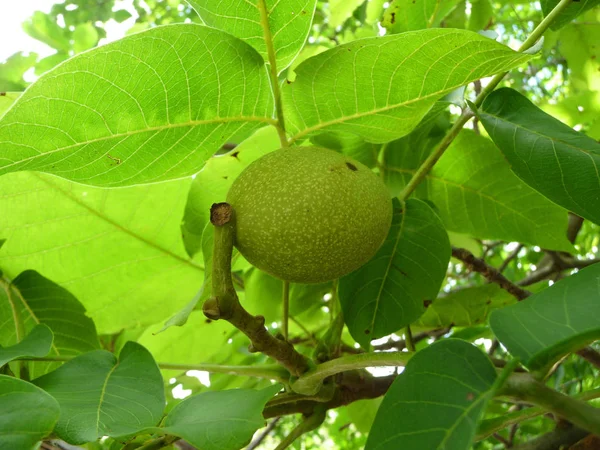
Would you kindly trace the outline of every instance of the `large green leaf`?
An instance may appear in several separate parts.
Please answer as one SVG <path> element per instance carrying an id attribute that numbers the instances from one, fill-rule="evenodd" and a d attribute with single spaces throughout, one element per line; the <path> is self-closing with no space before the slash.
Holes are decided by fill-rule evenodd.
<path id="1" fill-rule="evenodd" d="M 193 24 L 180 24 L 154 28 L 78 55 L 44 75 L 26 91 L 0 121 L 0 173 L 22 170 L 34 170 L 48 172 L 86 184 L 106 186 L 120 186 L 167 180 L 195 174 L 215 151 L 232 136 L 242 132 L 248 132 L 271 120 L 273 102 L 263 60 L 250 46 L 221 31 Z"/>
<path id="2" fill-rule="evenodd" d="M 280 390 L 280 386 L 274 385 L 259 391 L 247 389 L 241 389 L 202 393 L 188 398 L 174 408 L 165 419 L 163 431 L 172 434 L 179 436 L 195 446 L 204 450 L 238 450 L 246 446 L 250 441 L 255 431 L 264 426 L 265 421 L 262 415 L 262 411 L 267 401 Z"/>
<path id="3" fill-rule="evenodd" d="M 552 30 L 558 30 L 578 16 L 582 14 L 586 11 L 600 4 L 600 0 L 578 0 L 570 3 L 552 23 L 550 26 Z M 540 1 L 544 15 L 548 15 L 560 2 L 560 0 L 542 0 Z"/>
<path id="4" fill-rule="evenodd" d="M 36 443 L 51 433 L 59 417 L 60 411 L 57 401 L 51 396 L 34 385 L 18 379 L 4 375 L 0 375 L 0 427 L 0 448 L 8 450 L 30 450 L 35 447 Z"/>
<path id="5" fill-rule="evenodd" d="M 589 267 L 518 303 L 492 312 L 489 320 L 493 332 L 510 353 L 519 358 L 531 369 L 544 371 L 564 355 L 574 351 L 600 338 L 600 263 Z"/>
<path id="6" fill-rule="evenodd" d="M 275 53 L 278 71 L 285 69 L 293 60 L 303 46 L 308 36 L 316 6 L 316 0 L 229 0 L 225 2 L 216 2 L 212 0 L 188 0 L 206 24 L 226 31 L 248 43 L 256 49 L 267 62 L 268 58 L 267 49 L 268 42 L 265 38 L 265 31 L 270 35 L 270 41 Z M 268 18 L 268 30 L 265 30 L 261 14 L 261 7 L 266 7 L 265 13 Z"/>
<path id="7" fill-rule="evenodd" d="M 42 357 L 47 355 L 50 351 L 52 344 L 53 336 L 51 330 L 47 325 L 40 324 L 35 326 L 27 336 L 21 341 L 13 346 L 3 347 L 0 344 L 0 367 L 9 362 L 15 359 L 26 357 Z"/>
<path id="8" fill-rule="evenodd" d="M 202 267 L 187 257 L 180 236 L 180 224 L 191 179 L 120 189 L 103 189 L 83 186 L 43 174 L 21 172 L 0 176 L 0 228 L 7 241 L 0 251 L 0 266 L 5 275 L 12 278 L 27 269 L 34 269 L 70 291 L 85 307 L 101 334 L 110 334 L 132 326 L 153 324 L 171 315 L 191 299 L 199 287 L 203 276 Z"/>
<path id="9" fill-rule="evenodd" d="M 420 351 L 409 361 L 403 373 L 396 379 L 387 393 L 379 409 L 367 441 L 366 450 L 470 450 L 478 422 L 491 395 L 489 395 L 496 378 L 496 372 L 489 359 L 477 348 L 463 341 L 451 339 L 439 341 Z"/>
<path id="10" fill-rule="evenodd" d="M 118 359 L 111 353 L 101 350 L 94 351 L 80 356 L 66 363 L 55 371 L 36 379 L 34 383 L 52 395 L 58 401 L 61 410 L 60 419 L 54 430 L 60 438 L 72 444 L 80 444 L 98 439 L 103 436 L 124 436 L 157 424 L 162 415 L 165 404 L 163 381 L 158 367 L 149 352 L 138 344 L 129 341 L 121 351 Z"/>
<path id="11" fill-rule="evenodd" d="M 52 356 L 65 356 L 76 355 L 101 348 L 99 342 L 94 323 L 86 314 L 85 308 L 81 304 L 70 292 L 45 278 L 35 271 L 27 270 L 14 279 L 10 286 L 6 286 L 6 295 L 0 289 L 0 317 L 10 318 L 0 325 L 0 345 L 17 345 L 15 316 L 10 312 L 13 308 L 22 322 L 26 332 L 32 333 L 42 324 L 51 330 L 49 341 L 50 345 L 49 351 Z M 42 375 L 57 367 L 61 363 L 31 362 L 28 367 L 32 378 Z M 47 356 L 48 350 L 46 353 L 34 356 Z"/>
<path id="12" fill-rule="evenodd" d="M 339 296 L 346 324 L 353 338 L 367 349 L 371 340 L 385 336 L 418 319 L 425 312 L 424 302 L 433 300 L 437 295 L 445 276 L 450 256 L 450 246 L 447 234 L 439 218 L 427 204 L 417 199 L 409 199 L 403 207 L 395 200 L 393 221 L 388 237 L 372 260 L 356 271 L 340 279 L 339 284 Z"/>
<path id="13" fill-rule="evenodd" d="M 488 133 L 507 158 L 514 173 L 536 190 L 554 202 L 587 219 L 600 225 L 600 144 L 588 137 L 575 131 L 542 111 L 521 94 L 509 88 L 505 88 L 494 92 L 486 98 L 479 115 Z"/>
<path id="14" fill-rule="evenodd" d="M 276 129 L 272 127 L 265 127 L 258 130 L 240 144 L 232 151 L 225 155 L 215 156 L 209 159 L 202 171 L 197 174 L 191 186 L 185 210 L 183 222 L 181 226 L 185 246 L 188 254 L 192 256 L 200 250 L 202 243 L 202 233 L 210 219 L 210 208 L 213 203 L 224 202 L 230 186 L 240 173 L 252 162 L 269 152 L 279 149 L 281 145 Z"/>
<path id="15" fill-rule="evenodd" d="M 387 142 L 407 134 L 415 127 L 436 101 L 447 93 L 474 80 L 515 67 L 531 58 L 531 55 L 519 54 L 500 44 L 470 31 L 454 29 L 430 29 L 382 37 L 362 39 L 336 47 L 306 60 L 295 69 L 297 75 L 294 82 L 283 86 L 283 101 L 286 112 L 286 125 L 294 141 L 325 130 L 355 133 L 372 142 Z"/>
<path id="16" fill-rule="evenodd" d="M 426 313 L 414 324 L 419 327 L 430 328 L 442 328 L 455 326 L 460 327 L 468 327 L 485 323 L 488 315 L 492 310 L 515 303 L 516 299 L 496 284 L 489 284 L 482 286 L 459 289 L 450 293 L 444 297 L 438 298 L 428 307 Z"/>
<path id="17" fill-rule="evenodd" d="M 382 26 L 392 33 L 400 33 L 413 30 L 418 30 L 428 28 L 437 27 L 447 14 L 451 12 L 461 0 L 392 0 L 389 6 L 385 12 L 382 21 Z"/>
<path id="18" fill-rule="evenodd" d="M 565 235 L 568 217 L 565 210 L 555 205 L 522 182 L 511 171 L 509 165 L 491 141 L 465 129 L 457 137 L 417 189 L 416 196 L 434 202 L 447 230 L 471 235 L 481 239 L 497 239 L 522 242 L 554 250 L 573 251 Z M 387 146 L 384 157 L 386 182 L 390 185 L 393 195 L 397 195 L 408 182 L 432 149 L 425 145 L 411 146 L 412 134 Z"/>

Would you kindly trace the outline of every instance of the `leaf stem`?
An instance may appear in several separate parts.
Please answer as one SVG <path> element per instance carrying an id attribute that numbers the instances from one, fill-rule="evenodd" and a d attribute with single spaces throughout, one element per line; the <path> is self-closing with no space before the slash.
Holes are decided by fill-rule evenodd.
<path id="1" fill-rule="evenodd" d="M 592 433 L 600 435 L 600 409 L 592 406 L 582 401 L 558 392 L 550 388 L 533 378 L 530 374 L 522 373 L 513 373 L 506 381 L 503 387 L 498 391 L 498 395 L 504 395 L 517 398 L 527 402 L 533 403 L 566 419 L 575 425 Z"/>
<path id="2" fill-rule="evenodd" d="M 275 50 L 274 50 L 272 34 L 270 29 L 269 20 L 269 12 L 267 7 L 266 0 L 258 0 L 257 4 L 260 14 L 260 20 L 263 31 L 263 36 L 266 44 L 268 57 L 269 69 L 269 73 L 275 104 L 277 119 L 276 128 L 283 148 L 289 146 L 285 130 L 285 123 L 282 102 L 281 92 L 279 84 Z"/>
<path id="3" fill-rule="evenodd" d="M 289 383 L 289 372 L 277 364 L 251 365 L 230 365 L 208 364 L 193 364 L 171 363 L 157 362 L 158 367 L 165 370 L 180 370 L 185 371 L 194 370 L 203 371 L 211 373 L 220 373 L 259 378 L 270 379 L 285 383 Z M 23 361 L 46 362 L 67 362 L 75 358 L 75 356 L 47 356 L 38 358 L 18 358 Z"/>
<path id="4" fill-rule="evenodd" d="M 325 378 L 339 373 L 369 367 L 384 367 L 405 366 L 414 353 L 411 352 L 371 352 L 345 356 L 319 364 L 313 369 L 307 372 L 291 384 L 292 390 L 300 394 L 307 395 L 315 395 L 320 389 Z"/>
<path id="5" fill-rule="evenodd" d="M 474 112 L 469 109 L 465 110 L 435 149 L 421 165 L 399 196 L 400 201 L 406 201 L 431 170 L 468 121 L 474 116 Z M 522 52 L 532 47 L 540 38 L 554 20 L 573 0 L 561 0 L 557 6 L 542 20 L 527 39 L 522 44 L 517 51 Z M 499 84 L 508 72 L 504 72 L 494 76 L 472 103 L 477 107 L 481 105 L 485 99 Z"/>
<path id="6" fill-rule="evenodd" d="M 17 302 L 13 296 L 13 288 L 11 282 L 2 277 L 0 278 L 0 282 L 5 290 L 8 302 L 12 313 L 15 331 L 16 344 L 20 343 L 25 337 L 25 328 L 23 319 L 17 306 Z M 22 361 L 18 363 L 19 369 L 19 377 L 24 380 L 28 381 L 29 375 L 27 365 Z"/>
<path id="7" fill-rule="evenodd" d="M 137 450 L 158 450 L 171 445 L 173 443 L 179 440 L 180 438 L 176 436 L 167 435 L 165 436 L 150 440 L 140 447 L 137 448 Z"/>
<path id="8" fill-rule="evenodd" d="M 522 44 L 517 50 L 519 53 L 527 50 L 534 46 L 555 19 L 573 0 L 561 0 L 553 9 L 538 25 L 532 32 L 531 34 Z M 475 106 L 480 106 L 488 95 L 493 91 L 506 75 L 509 72 L 503 72 L 494 76 L 473 102 Z"/>
<path id="9" fill-rule="evenodd" d="M 283 281 L 283 310 L 282 327 L 284 340 L 288 342 L 288 332 L 289 326 L 288 328 L 289 308 L 289 299 L 290 285 L 289 281 Z"/>
<path id="10" fill-rule="evenodd" d="M 9 305 L 12 313 L 15 330 L 15 335 L 17 343 L 21 342 L 25 337 L 24 326 L 21 316 L 16 303 L 13 296 L 12 287 L 12 283 L 2 277 L 0 280 L 0 282 L 6 293 Z"/>
<path id="11" fill-rule="evenodd" d="M 459 118 L 434 150 L 420 166 L 401 193 L 398 197 L 402 202 L 406 201 L 431 170 L 458 134 L 459 134 L 463 127 L 474 115 L 470 110 L 466 110 Z"/>
<path id="12" fill-rule="evenodd" d="M 507 427 L 544 414 L 547 410 L 539 406 L 534 406 L 497 417 L 481 421 L 478 427 L 475 440 L 481 440 L 486 438 L 492 434 L 501 430 Z M 600 398 L 600 388 L 592 389 L 574 396 L 575 399 L 585 401 Z"/>

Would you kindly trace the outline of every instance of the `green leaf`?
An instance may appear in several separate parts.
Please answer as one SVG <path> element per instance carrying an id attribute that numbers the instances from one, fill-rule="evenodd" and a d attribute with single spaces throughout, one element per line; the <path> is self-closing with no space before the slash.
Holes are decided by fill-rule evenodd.
<path id="1" fill-rule="evenodd" d="M 166 418 L 163 431 L 181 437 L 194 446 L 206 450 L 239 450 L 249 443 L 255 431 L 265 426 L 265 420 L 262 416 L 262 411 L 267 401 L 280 390 L 280 385 L 274 385 L 259 391 L 247 389 L 241 389 L 202 393 L 188 398 L 175 407 Z"/>
<path id="2" fill-rule="evenodd" d="M 41 389 L 25 381 L 4 375 L 0 375 L 0 416 L 0 448 L 8 450 L 29 450 L 36 447 L 36 443 L 51 433 L 59 417 L 60 411 L 57 401 Z"/>
<path id="3" fill-rule="evenodd" d="M 191 311 L 187 318 L 185 326 L 173 326 L 167 329 L 158 324 L 148 327 L 136 341 L 150 351 L 154 358 L 162 363 L 193 364 L 206 363 L 214 355 L 222 350 L 234 329 L 226 320 L 212 321 L 204 316 L 202 311 Z M 169 370 L 163 372 L 165 379 L 180 374 L 186 370 Z"/>
<path id="4" fill-rule="evenodd" d="M 296 78 L 293 83 L 284 85 L 282 91 L 287 130 L 293 135 L 292 141 L 297 141 L 309 135 L 325 131 L 337 131 L 357 134 L 372 142 L 387 142 L 407 134 L 416 126 L 438 99 L 455 89 L 477 79 L 510 69 L 530 59 L 531 55 L 519 54 L 500 44 L 470 31 L 443 29 L 430 29 L 381 37 L 361 39 L 339 46 L 308 59 L 296 68 Z"/>
<path id="5" fill-rule="evenodd" d="M 600 144 L 586 136 L 575 131 L 533 105 L 528 99 L 512 89 L 505 88 L 494 92 L 486 99 L 479 114 L 481 120 L 491 137 L 507 158 L 515 174 L 536 190 L 554 202 L 579 215 L 600 225 Z"/>
<path id="6" fill-rule="evenodd" d="M 130 12 L 124 9 L 122 9 L 113 12 L 113 18 L 116 22 L 121 23 L 128 19 L 132 16 Z"/>
<path id="7" fill-rule="evenodd" d="M 339 26 L 343 25 L 346 20 L 351 17 L 353 13 L 358 7 L 364 3 L 364 0 L 329 0 L 328 4 L 329 6 L 329 16 L 328 25 L 332 28 L 336 28 Z"/>
<path id="8" fill-rule="evenodd" d="M 120 186 L 168 180 L 195 174 L 215 151 L 232 136 L 258 128 L 262 124 L 271 122 L 272 100 L 264 62 L 251 47 L 221 31 L 193 24 L 180 24 L 154 28 L 78 55 L 44 75 L 26 91 L 0 122 L 0 173 L 22 170 L 34 170 L 52 173 L 82 183 L 101 186 Z"/>
<path id="9" fill-rule="evenodd" d="M 375 24 L 381 20 L 383 14 L 384 4 L 387 3 L 387 0 L 368 0 L 366 8 L 366 23 L 371 24 Z"/>
<path id="10" fill-rule="evenodd" d="M 490 392 L 496 378 L 496 372 L 490 361 L 479 349 L 461 340 L 450 339 L 439 341 L 420 351 L 410 360 L 402 374 L 398 376 L 386 394 L 377 414 L 366 445 L 365 450 L 443 450 L 470 450 L 478 422 L 490 397 Z"/>
<path id="11" fill-rule="evenodd" d="M 197 291 L 203 275 L 202 266 L 187 257 L 180 236 L 180 223 L 191 179 L 120 189 L 104 189 L 89 187 L 41 174 L 23 172 L 0 176 L 0 212 L 3 234 L 7 241 L 0 251 L 0 266 L 5 275 L 11 278 L 28 269 L 36 270 L 72 293 L 84 306 L 95 323 L 100 334 L 112 334 L 129 327 L 154 324 L 173 314 L 192 298 Z"/>
<path id="12" fill-rule="evenodd" d="M 483 286 L 459 289 L 435 300 L 427 309 L 424 315 L 416 322 L 415 326 L 433 329 L 453 326 L 466 327 L 485 323 L 488 315 L 492 310 L 512 304 L 516 302 L 515 298 L 495 284 L 488 284 Z"/>
<path id="13" fill-rule="evenodd" d="M 485 29 L 490 25 L 494 17 L 494 9 L 490 1 L 491 0 L 475 0 L 471 2 L 471 13 L 469 19 L 468 25 L 468 29 L 473 31 L 477 31 Z"/>
<path id="14" fill-rule="evenodd" d="M 540 105 L 543 110 L 560 121 L 572 127 L 579 125 L 583 126 L 581 131 L 591 138 L 600 141 L 600 95 L 596 92 L 586 89 L 577 94 L 573 94 L 555 103 L 548 103 Z"/>
<path id="15" fill-rule="evenodd" d="M 595 264 L 561 281 L 539 293 L 535 294 L 516 304 L 493 312 L 490 317 L 490 325 L 495 335 L 511 354 L 521 360 L 530 370 L 539 370 L 543 372 L 564 355 L 574 351 L 600 338 L 600 275 L 600 264 Z"/>
<path id="16" fill-rule="evenodd" d="M 588 90 L 592 90 L 596 92 L 600 91 L 600 84 L 598 74 L 600 70 L 600 50 L 597 43 L 600 39 L 600 27 L 597 26 L 600 20 L 600 8 L 588 12 L 585 16 L 582 17 L 582 22 L 575 22 L 565 27 L 560 31 L 558 47 L 561 55 L 566 59 L 569 70 L 569 80 L 573 85 L 574 88 L 582 91 Z"/>
<path id="17" fill-rule="evenodd" d="M 600 4 L 600 0 L 578 0 L 570 3 L 552 23 L 549 27 L 553 30 L 558 30 L 578 16 L 582 14 L 586 11 Z M 560 0 L 540 0 L 543 12 L 545 16 L 547 15 L 559 4 Z"/>
<path id="18" fill-rule="evenodd" d="M 340 279 L 339 284 L 339 296 L 346 324 L 353 338 L 365 348 L 369 347 L 370 341 L 387 335 L 411 323 L 420 317 L 425 310 L 424 301 L 432 300 L 436 297 L 445 276 L 450 255 L 450 246 L 447 234 L 439 218 L 427 204 L 419 200 L 409 199 L 403 209 L 399 202 L 395 201 L 393 221 L 388 237 L 374 258 L 358 270 Z"/>
<path id="19" fill-rule="evenodd" d="M 335 150 L 358 161 L 371 168 L 376 166 L 379 153 L 381 149 L 381 145 L 366 142 L 358 136 L 346 133 L 341 133 L 332 132 L 328 133 L 323 133 L 312 137 L 311 140 L 315 145 Z"/>
<path id="20" fill-rule="evenodd" d="M 5 286 L 6 291 L 0 290 L 0 317 L 11 317 L 0 326 L 0 345 L 8 345 L 17 344 L 16 335 L 16 325 L 12 311 L 13 307 L 24 324 L 25 331 L 32 334 L 41 327 L 48 327 L 51 332 L 49 340 L 49 350 L 42 354 L 34 356 L 46 356 L 49 352 L 53 356 L 65 356 L 76 355 L 101 348 L 99 342 L 94 323 L 86 314 L 85 308 L 81 304 L 70 292 L 32 270 L 26 270 L 14 279 L 10 286 Z M 42 375 L 57 367 L 61 363 L 29 362 L 29 371 L 32 378 Z"/>
<path id="21" fill-rule="evenodd" d="M 346 407 L 349 416 L 352 421 L 360 432 L 365 434 L 369 433 L 378 410 L 382 402 L 382 398 L 374 398 L 376 399 L 359 400 L 350 404 Z"/>
<path id="22" fill-rule="evenodd" d="M 50 351 L 52 345 L 53 337 L 52 332 L 48 326 L 43 324 L 40 324 L 35 326 L 27 336 L 21 341 L 13 346 L 5 347 L 0 346 L 0 367 L 13 360 L 25 357 L 42 357 L 47 355 Z"/>
<path id="23" fill-rule="evenodd" d="M 128 435 L 157 424 L 162 415 L 165 404 L 163 381 L 159 369 L 149 352 L 138 344 L 129 341 L 121 352 L 118 359 L 110 352 L 99 350 L 84 354 L 66 363 L 55 371 L 35 380 L 34 383 L 49 393 L 58 401 L 61 411 L 60 418 L 55 431 L 60 438 L 74 445 L 96 440 L 103 436 L 121 436 Z"/>
<path id="24" fill-rule="evenodd" d="M 230 0 L 226 2 L 216 2 L 212 0 L 187 0 L 207 25 L 224 30 L 241 39 L 256 49 L 266 61 L 268 60 L 266 40 L 261 18 L 260 5 L 265 4 L 267 8 L 269 31 L 276 58 L 277 70 L 281 71 L 289 65 L 302 48 L 308 36 L 316 6 L 316 0 L 258 0 L 254 1 L 240 0 Z"/>
<path id="25" fill-rule="evenodd" d="M 203 231 L 210 218 L 210 208 L 213 203 L 224 202 L 230 186 L 237 177 L 251 162 L 272 151 L 279 149 L 281 145 L 276 129 L 270 126 L 258 130 L 240 144 L 232 151 L 225 155 L 210 158 L 201 172 L 197 174 L 191 186 L 185 210 L 183 222 L 181 226 L 185 247 L 190 256 L 195 255 L 201 248 Z"/>
<path id="26" fill-rule="evenodd" d="M 73 32 L 73 48 L 76 54 L 86 50 L 92 48 L 98 44 L 99 37 L 98 32 L 95 26 L 90 22 L 86 23 L 83 23 L 76 26 Z"/>
<path id="27" fill-rule="evenodd" d="M 565 234 L 568 217 L 565 211 L 552 203 L 522 182 L 511 172 L 509 164 L 490 140 L 463 129 L 415 192 L 418 197 L 432 201 L 437 207 L 445 227 L 449 230 L 482 239 L 496 239 L 522 242 L 554 250 L 573 251 L 572 245 L 568 241 Z M 392 194 L 397 195 L 414 174 L 432 148 L 425 145 L 410 148 L 410 143 L 415 141 L 410 136 L 387 146 L 384 157 L 386 182 L 391 186 Z"/>
<path id="28" fill-rule="evenodd" d="M 38 55 L 34 53 L 30 53 L 26 56 L 22 53 L 15 53 L 6 60 L 6 62 L 0 64 L 0 92 L 9 91 L 22 91 L 27 87 L 27 83 L 23 79 L 23 74 L 35 65 Z"/>
<path id="29" fill-rule="evenodd" d="M 400 33 L 409 31 L 435 27 L 439 26 L 440 23 L 456 6 L 461 0 L 446 0 L 441 2 L 438 0 L 392 0 L 389 7 L 385 12 L 381 23 L 390 33 Z"/>
<path id="30" fill-rule="evenodd" d="M 461 0 L 454 9 L 454 10 L 449 13 L 443 21 L 442 26 L 448 28 L 467 28 L 467 19 L 466 8 L 467 10 L 466 0 Z"/>
<path id="31" fill-rule="evenodd" d="M 61 28 L 51 15 L 39 11 L 35 11 L 30 18 L 23 23 L 23 30 L 29 35 L 35 39 L 44 43 L 57 50 L 67 52 L 69 51 L 71 47 L 65 29 Z"/>

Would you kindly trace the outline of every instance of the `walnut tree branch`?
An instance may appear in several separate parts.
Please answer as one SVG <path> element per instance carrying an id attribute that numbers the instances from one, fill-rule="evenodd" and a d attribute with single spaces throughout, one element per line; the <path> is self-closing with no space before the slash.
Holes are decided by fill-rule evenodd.
<path id="1" fill-rule="evenodd" d="M 517 373 L 513 373 L 498 392 L 498 395 L 503 395 L 519 399 L 520 400 L 536 404 L 566 419 L 575 425 L 588 431 L 595 434 L 600 434 L 600 409 L 582 401 L 558 392 L 548 387 L 529 374 Z"/>
<path id="2" fill-rule="evenodd" d="M 545 434 L 528 442 L 512 448 L 515 450 L 552 450 L 566 448 L 577 442 L 589 434 L 586 430 L 573 425 L 567 426 L 557 426 L 555 430 Z"/>
<path id="3" fill-rule="evenodd" d="M 520 301 L 528 297 L 531 293 L 515 284 L 502 275 L 498 270 L 488 264 L 482 259 L 476 257 L 469 251 L 463 248 L 452 247 L 452 256 L 460 260 L 471 270 L 480 273 L 490 282 L 497 284 Z"/>
<path id="4" fill-rule="evenodd" d="M 293 345 L 286 341 L 280 340 L 269 333 L 265 326 L 265 320 L 263 316 L 254 316 L 244 309 L 240 303 L 231 278 L 231 261 L 235 231 L 235 214 L 233 208 L 227 203 L 212 204 L 211 211 L 211 223 L 215 226 L 212 274 L 212 297 L 203 304 L 203 312 L 211 320 L 225 319 L 247 336 L 251 342 L 251 349 L 266 354 L 281 364 L 293 375 L 299 376 L 309 369 L 308 361 L 294 349 Z"/>
<path id="5" fill-rule="evenodd" d="M 312 414 L 317 406 L 323 405 L 327 410 L 350 404 L 358 400 L 365 399 L 371 399 L 379 397 L 385 394 L 397 376 L 393 375 L 382 377 L 374 377 L 365 370 L 354 370 L 356 371 L 345 372 L 339 375 L 336 388 L 330 398 L 326 401 L 321 401 L 309 399 L 307 400 L 303 399 L 299 396 L 289 396 L 290 402 L 282 402 L 278 400 L 278 396 L 268 402 L 263 412 L 263 417 L 266 419 L 279 416 L 300 413 L 307 415 Z"/>

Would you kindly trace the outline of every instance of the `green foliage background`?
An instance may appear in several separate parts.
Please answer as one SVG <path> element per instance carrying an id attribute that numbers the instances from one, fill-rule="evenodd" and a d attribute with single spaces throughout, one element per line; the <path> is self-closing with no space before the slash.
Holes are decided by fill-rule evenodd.
<path id="1" fill-rule="evenodd" d="M 481 63 L 469 77 L 453 69 L 462 63 L 452 55 L 433 72 L 418 63 L 433 52 L 442 59 L 467 31 L 446 34 L 447 27 L 497 33 L 499 42 L 516 49 L 557 2 L 452 1 L 428 10 L 434 2 L 424 2 L 424 14 L 406 13 L 404 22 L 394 19 L 410 2 L 396 0 L 385 10 L 383 0 L 318 1 L 305 46 L 301 16 L 289 28 L 289 49 L 276 54 L 280 72 L 288 130 L 298 144 L 305 138 L 353 157 L 379 172 L 395 197 L 399 195 L 466 105 L 483 89 L 478 79 L 494 72 L 482 49 L 494 54 L 494 63 L 512 71 L 502 84 L 517 91 L 509 111 L 531 108 L 526 118 L 545 112 L 565 125 L 548 126 L 544 134 L 590 152 L 564 170 L 569 180 L 561 187 L 544 172 L 528 178 L 545 160 L 518 170 L 519 153 L 505 150 L 507 135 L 495 137 L 497 123 L 518 131 L 532 125 L 502 112 L 502 94 L 496 91 L 423 181 L 395 223 L 397 238 L 385 243 L 403 273 L 412 271 L 401 263 L 417 257 L 436 236 L 433 253 L 413 275 L 420 285 L 398 290 L 392 274 L 380 282 L 391 295 L 379 294 L 386 308 L 352 312 L 361 283 L 376 277 L 379 269 L 366 265 L 358 275 L 340 281 L 338 292 L 347 323 L 341 340 L 349 356 L 376 338 L 374 349 L 392 349 L 409 323 L 415 333 L 431 333 L 416 346 L 433 355 L 441 335 L 471 342 L 497 360 L 510 360 L 507 349 L 531 369 L 547 368 L 564 354 L 563 342 L 587 344 L 597 338 L 597 265 L 575 278 L 578 271 L 600 259 L 599 193 L 570 191 L 580 177 L 597 178 L 600 134 L 600 11 L 594 1 L 577 2 L 551 27 L 536 55 L 512 53 L 484 37 L 470 37 L 471 52 Z M 0 354 L 28 334 L 50 348 L 44 355 L 67 357 L 89 352 L 110 370 L 118 354 L 141 353 L 130 369 L 146 373 L 148 390 L 160 404 L 163 388 L 152 375 L 156 361 L 163 363 L 168 417 L 163 429 L 172 431 L 191 404 L 174 397 L 183 388 L 209 403 L 214 392 L 242 387 L 232 404 L 248 403 L 252 407 L 226 419 L 254 421 L 249 429 L 235 430 L 236 442 L 222 443 L 216 438 L 231 430 L 224 421 L 207 443 L 186 429 L 178 435 L 199 446 L 243 445 L 262 424 L 260 411 L 274 391 L 267 379 L 211 372 L 209 387 L 174 365 L 213 364 L 255 366 L 270 361 L 262 354 L 248 352 L 248 339 L 224 321 L 209 321 L 196 306 L 208 297 L 211 241 L 207 210 L 211 203 L 223 201 L 232 181 L 249 163 L 280 146 L 270 113 L 273 108 L 267 73 L 261 63 L 268 51 L 255 43 L 259 28 L 238 29 L 238 20 L 223 20 L 213 1 L 133 0 L 137 18 L 129 34 L 146 30 L 165 46 L 143 47 L 135 43 L 144 33 L 106 47 L 107 79 L 115 84 L 124 78 L 112 52 L 131 51 L 151 62 L 146 75 L 139 66 L 129 65 L 130 90 L 147 99 L 137 123 L 123 123 L 117 111 L 137 109 L 127 92 L 103 99 L 104 86 L 84 77 L 77 80 L 108 118 L 106 138 L 96 148 L 87 146 L 89 128 L 68 122 L 89 120 L 81 108 L 37 118 L 37 125 L 67 129 L 72 140 L 90 155 L 122 142 L 111 135 L 141 124 L 166 128 L 159 135 L 143 136 L 117 155 L 98 159 L 93 165 L 83 157 L 47 157 L 65 136 L 32 133 L 25 141 L 32 159 L 17 161 L 24 149 L 11 141 L 23 131 L 21 123 L 52 106 L 43 95 L 69 98 L 56 78 L 87 69 L 90 52 L 73 61 L 67 59 L 99 45 L 109 20 L 126 21 L 130 15 L 119 1 L 65 0 L 47 14 L 37 11 L 24 25 L 24 31 L 57 51 L 48 57 L 18 52 L 0 66 L 0 117 L 29 85 L 22 76 L 32 68 L 37 77 L 62 64 L 23 95 L 29 105 L 6 115 L 0 124 L 12 130 L 0 148 L 3 158 L 30 172 L 6 173 L 0 177 L 0 237 L 7 240 L 0 252 L 1 273 L 0 320 Z M 289 448 L 368 449 L 367 438 L 382 399 L 368 399 L 328 411 L 323 428 L 304 435 Z M 290 335 L 303 355 L 311 356 L 338 309 L 333 284 L 292 287 Z M 517 330 L 512 325 L 527 303 L 506 310 L 516 299 L 455 258 L 449 259 L 445 228 L 451 245 L 468 249 L 511 280 L 541 294 L 534 300 L 555 319 L 577 329 L 575 333 L 542 326 L 537 319 Z M 243 304 L 251 313 L 264 315 L 272 333 L 279 331 L 281 282 L 251 266 L 238 254 L 234 258 L 234 280 Z M 598 388 L 599 368 L 572 353 L 550 372 L 544 383 L 571 397 Z M 524 444 L 553 430 L 556 423 L 545 414 L 479 439 L 472 448 L 492 450 Z M 199 59 L 208 66 L 202 79 L 190 80 L 186 88 L 205 93 L 204 101 L 189 102 L 189 117 L 169 117 L 185 100 L 186 91 L 176 78 L 166 101 L 145 92 L 163 88 L 152 84 L 152 73 L 162 67 L 165 79 L 178 70 L 185 74 Z M 104 435 L 113 437 L 84 446 L 96 450 L 135 448 L 155 433 L 160 410 L 155 401 L 153 415 L 134 431 L 141 435 L 124 446 L 118 438 L 128 430 L 90 429 L 83 438 L 62 430 L 60 437 L 80 444 Z M 486 382 L 477 391 L 482 420 L 491 420 L 519 410 L 524 404 L 487 398 L 494 382 L 485 358 L 477 363 Z M 69 363 L 53 362 L 12 363 L 0 370 L 17 374 L 24 366 L 37 387 L 70 370 Z M 351 73 L 336 73 L 324 61 L 336 53 L 357 71 L 368 66 L 385 81 L 398 77 L 391 89 L 370 95 L 372 78 L 358 79 Z M 406 71 L 376 38 L 384 28 L 407 54 L 425 47 Z M 260 448 L 274 448 L 301 420 L 297 414 L 279 418 Z M 244 39 L 244 48 L 225 32 L 197 27 L 187 40 L 179 40 L 179 29 L 156 26 L 202 22 L 192 7 L 204 12 L 205 22 Z M 172 139 L 178 146 L 162 160 L 120 164 L 143 147 L 156 154 Z M 53 411 L 56 401 L 35 386 L 19 381 L 18 389 Z M 585 300 L 570 307 L 546 288 L 564 278 L 570 283 L 559 287 Z M 385 413 L 391 424 L 373 426 L 375 436 L 413 417 L 410 409 Z M 402 32 L 439 28 L 440 42 L 430 45 Z M 347 119 L 384 103 L 398 109 L 376 118 Z M 569 237 L 567 208 L 585 218 L 574 242 Z M 358 102 L 340 106 L 330 80 L 336 78 L 340 92 L 353 92 Z M 53 426 L 52 415 L 40 418 L 34 439 L 42 439 Z M 238 65 L 211 71 L 212 51 Z M 43 356 L 22 343 L 6 358 Z M 19 310 L 24 329 L 15 331 L 11 299 L 21 298 Z M 165 321 L 187 306 L 177 320 L 187 325 L 163 330 Z M 395 311 L 393 301 L 409 298 L 412 311 Z M 532 333 L 543 344 L 515 348 Z M 527 148 L 535 132 L 521 135 L 520 149 Z M 0 374 L 0 387 L 15 384 L 18 380 Z M 362 332 L 379 317 L 373 337 Z M 311 2 L 300 2 L 299 10 L 310 15 Z M 53 330 L 54 340 L 43 337 L 45 324 Z M 190 128 L 173 138 L 178 123 Z M 48 308 L 61 308 L 61 318 L 48 313 Z M 100 386 L 111 378 L 104 375 L 94 382 Z M 381 409 L 387 411 L 392 400 L 384 400 Z M 199 142 L 192 158 L 187 149 Z M 440 339 L 445 347 L 457 342 Z M 419 370 L 419 359 L 408 374 Z"/>

